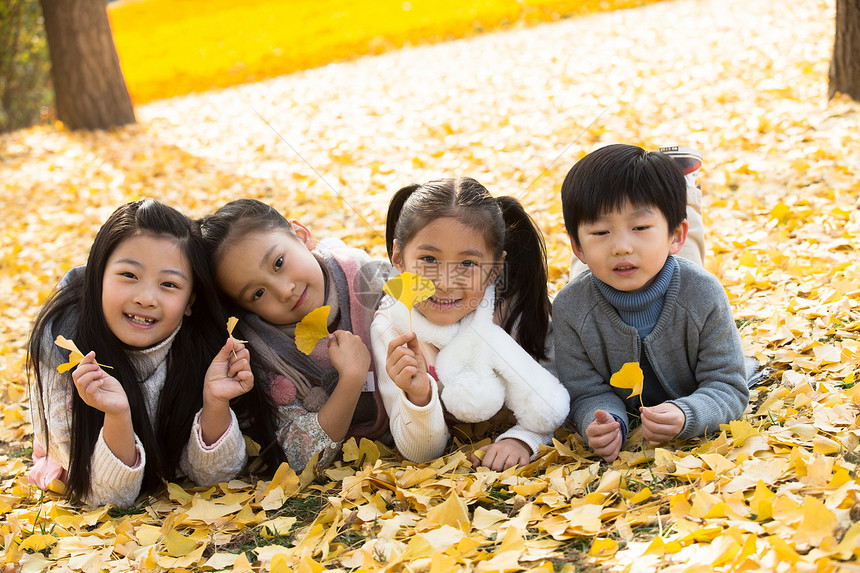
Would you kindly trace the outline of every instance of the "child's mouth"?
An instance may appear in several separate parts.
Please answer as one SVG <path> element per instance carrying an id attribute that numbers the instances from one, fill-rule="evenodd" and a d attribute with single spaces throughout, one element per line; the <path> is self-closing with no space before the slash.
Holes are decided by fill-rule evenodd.
<path id="1" fill-rule="evenodd" d="M 613 272 L 624 275 L 631 274 L 637 270 L 637 266 L 626 264 L 614 267 Z"/>
<path id="2" fill-rule="evenodd" d="M 301 305 L 305 300 L 307 295 L 308 287 L 306 286 L 296 303 L 291 310 L 295 310 L 301 306 Z"/>
<path id="3" fill-rule="evenodd" d="M 126 318 L 132 323 L 144 326 L 148 326 L 154 324 L 156 321 L 153 319 L 136 315 L 125 314 Z"/>
<path id="4" fill-rule="evenodd" d="M 460 300 L 461 299 L 447 298 L 440 298 L 433 296 L 428 299 L 432 306 L 438 310 L 445 310 L 450 309 L 455 307 Z"/>

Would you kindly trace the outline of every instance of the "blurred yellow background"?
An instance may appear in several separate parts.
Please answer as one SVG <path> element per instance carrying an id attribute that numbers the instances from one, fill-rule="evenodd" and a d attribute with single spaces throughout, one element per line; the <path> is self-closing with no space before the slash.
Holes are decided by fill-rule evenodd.
<path id="1" fill-rule="evenodd" d="M 127 0 L 109 5 L 109 15 L 125 78 L 134 102 L 139 104 L 158 99 L 256 81 L 363 55 L 379 53 L 404 46 L 463 38 L 483 32 L 555 20 L 591 12 L 630 8 L 652 3 L 659 0 L 367 0 L 246 0 Z"/>

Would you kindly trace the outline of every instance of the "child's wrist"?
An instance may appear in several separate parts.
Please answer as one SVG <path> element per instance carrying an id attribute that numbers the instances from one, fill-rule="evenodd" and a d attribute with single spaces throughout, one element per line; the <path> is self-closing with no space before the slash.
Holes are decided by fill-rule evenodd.
<path id="1" fill-rule="evenodd" d="M 348 369 L 339 373 L 339 384 L 346 384 L 350 386 L 356 386 L 359 388 L 363 388 L 367 378 L 367 374 L 368 370 L 358 371 L 358 369 Z"/>
<path id="2" fill-rule="evenodd" d="M 405 391 L 406 396 L 409 401 L 417 406 L 422 407 L 430 403 L 432 396 L 432 386 L 429 381 L 429 377 L 425 374 L 418 374 L 411 387 Z"/>
<path id="3" fill-rule="evenodd" d="M 105 421 L 122 422 L 131 421 L 131 416 L 130 409 L 127 404 L 123 409 L 109 412 L 104 412 Z"/>
<path id="4" fill-rule="evenodd" d="M 203 408 L 206 410 L 212 410 L 229 409 L 230 400 L 221 398 L 208 393 L 204 391 L 203 396 Z"/>

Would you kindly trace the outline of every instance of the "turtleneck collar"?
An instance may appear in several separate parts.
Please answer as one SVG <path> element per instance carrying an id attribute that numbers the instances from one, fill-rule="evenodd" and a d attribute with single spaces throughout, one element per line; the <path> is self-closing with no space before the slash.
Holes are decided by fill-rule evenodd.
<path id="1" fill-rule="evenodd" d="M 165 340 L 154 346 L 142 349 L 129 350 L 127 354 L 131 362 L 139 376 L 139 381 L 144 381 L 150 378 L 160 364 L 165 361 L 173 342 L 179 331 L 182 325 L 181 323 Z"/>
<path id="2" fill-rule="evenodd" d="M 664 265 L 654 279 L 651 285 L 641 292 L 631 293 L 617 290 L 593 276 L 593 280 L 600 291 L 610 304 L 616 309 L 624 323 L 637 329 L 640 337 L 645 338 L 653 329 L 656 325 L 662 310 L 666 293 L 677 264 L 674 256 L 669 255 Z"/>

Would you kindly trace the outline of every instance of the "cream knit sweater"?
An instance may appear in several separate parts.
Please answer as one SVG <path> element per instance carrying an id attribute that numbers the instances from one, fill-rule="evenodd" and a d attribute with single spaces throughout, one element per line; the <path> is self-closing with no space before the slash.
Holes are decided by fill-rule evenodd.
<path id="1" fill-rule="evenodd" d="M 248 461 L 244 442 L 235 414 L 231 411 L 232 422 L 225 434 L 212 446 L 207 447 L 202 442 L 199 418 L 201 412 L 197 412 L 180 461 L 180 471 L 199 485 L 214 484 L 234 478 Z M 31 413 L 36 441 L 45 445 L 45 431 L 39 419 L 43 407 L 46 415 L 47 428 L 48 458 L 66 470 L 69 466 L 72 392 L 74 388 L 70 373 L 61 374 L 53 367 L 42 363 L 42 375 L 46 396 L 39 396 L 36 391 L 31 397 Z M 106 444 L 101 432 L 91 457 L 91 490 L 84 500 L 89 505 L 113 504 L 119 507 L 128 507 L 134 504 L 140 492 L 146 461 L 145 453 L 139 438 L 134 436 L 139 461 L 131 468 L 117 458 Z M 163 414 L 155 411 L 166 378 L 168 353 L 178 330 L 159 345 L 147 349 L 129 352 L 129 356 L 134 366 L 144 377 L 141 387 L 150 419 Z M 53 345 L 52 339 L 43 344 Z"/>

